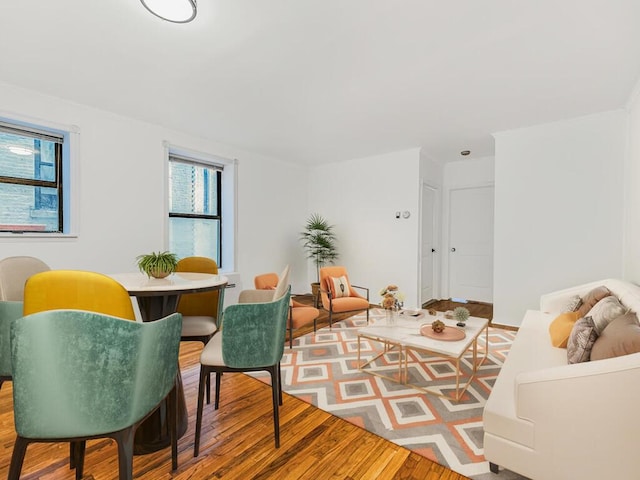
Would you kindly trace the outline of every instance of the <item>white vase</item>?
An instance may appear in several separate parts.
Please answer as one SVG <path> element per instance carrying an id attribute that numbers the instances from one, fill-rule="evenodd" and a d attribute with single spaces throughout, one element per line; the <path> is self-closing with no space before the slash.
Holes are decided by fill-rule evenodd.
<path id="1" fill-rule="evenodd" d="M 386 315 L 386 325 L 388 326 L 392 326 L 396 325 L 397 321 L 397 315 L 398 313 L 396 309 L 385 309 Z"/>

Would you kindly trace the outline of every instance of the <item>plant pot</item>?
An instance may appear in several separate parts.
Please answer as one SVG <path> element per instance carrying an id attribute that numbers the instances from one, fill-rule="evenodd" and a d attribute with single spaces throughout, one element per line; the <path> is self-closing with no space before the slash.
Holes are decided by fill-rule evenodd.
<path id="1" fill-rule="evenodd" d="M 150 275 L 155 278 L 160 279 L 164 278 L 171 274 L 171 272 L 160 270 L 153 269 L 149 271 Z"/>
<path id="2" fill-rule="evenodd" d="M 321 304 L 320 297 L 320 283 L 318 282 L 313 282 L 312 284 L 311 282 L 311 287 L 313 298 L 314 307 L 319 309 L 320 302 Z"/>

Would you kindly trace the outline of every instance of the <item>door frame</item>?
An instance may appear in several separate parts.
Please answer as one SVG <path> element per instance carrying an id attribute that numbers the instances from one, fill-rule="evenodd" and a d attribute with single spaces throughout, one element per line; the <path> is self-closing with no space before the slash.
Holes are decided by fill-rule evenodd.
<path id="1" fill-rule="evenodd" d="M 441 250 L 442 240 L 441 236 L 442 214 L 442 191 L 440 186 L 422 180 L 420 183 L 419 202 L 419 209 L 420 213 L 419 220 L 417 259 L 418 269 L 418 274 L 417 278 L 418 282 L 417 297 L 419 303 L 418 307 L 421 307 L 422 279 L 422 246 L 423 240 L 422 236 L 423 228 L 423 196 L 424 188 L 431 189 L 434 195 L 433 214 L 433 235 L 434 247 L 436 251 L 433 260 L 433 275 L 432 282 L 434 299 L 439 299 L 441 290 Z"/>
<path id="2" fill-rule="evenodd" d="M 443 210 L 444 220 L 443 224 L 446 224 L 446 228 L 443 229 L 443 235 L 441 251 L 447 254 L 441 256 L 442 265 L 441 280 L 441 291 L 444 298 L 450 298 L 450 268 L 449 255 L 451 246 L 450 233 L 452 220 L 451 213 L 451 196 L 453 191 L 492 187 L 495 192 L 495 182 L 491 181 L 486 182 L 474 182 L 466 184 L 459 184 L 445 188 Z M 494 206 L 494 214 L 495 212 L 495 204 Z"/>

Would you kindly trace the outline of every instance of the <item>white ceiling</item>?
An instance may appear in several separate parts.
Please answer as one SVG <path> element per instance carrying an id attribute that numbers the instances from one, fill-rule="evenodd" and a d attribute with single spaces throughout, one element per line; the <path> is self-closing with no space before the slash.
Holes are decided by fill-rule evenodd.
<path id="1" fill-rule="evenodd" d="M 640 0 L 198 0 L 199 14 L 191 24 L 170 24 L 150 15 L 137 0 L 0 0 L 0 82 L 13 84 L 158 124 L 281 159 L 306 164 L 344 160 L 422 146 L 432 157 L 445 160 L 460 159 L 459 151 L 469 148 L 476 157 L 493 154 L 493 132 L 624 107 L 640 75 Z"/>

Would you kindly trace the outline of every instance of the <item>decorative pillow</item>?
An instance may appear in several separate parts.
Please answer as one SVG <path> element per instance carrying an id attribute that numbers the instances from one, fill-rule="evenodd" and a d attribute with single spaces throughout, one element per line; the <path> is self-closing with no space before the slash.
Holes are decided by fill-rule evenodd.
<path id="1" fill-rule="evenodd" d="M 609 323 L 616 318 L 625 314 L 627 310 L 619 301 L 615 296 L 608 296 L 600 300 L 586 315 L 592 317 L 597 333 L 599 336 Z"/>
<path id="2" fill-rule="evenodd" d="M 559 315 L 553 320 L 549 326 L 549 331 L 552 345 L 555 347 L 566 348 L 570 334 L 579 317 L 579 312 L 566 312 Z"/>
<path id="3" fill-rule="evenodd" d="M 331 291 L 333 298 L 348 297 L 350 296 L 350 286 L 348 280 L 346 276 L 339 277 L 329 277 L 329 287 Z"/>
<path id="4" fill-rule="evenodd" d="M 611 295 L 611 293 L 606 286 L 600 286 L 595 288 L 585 295 L 582 299 L 582 305 L 578 309 L 579 315 L 578 319 L 587 316 L 589 311 L 602 299 L 606 297 Z"/>
<path id="5" fill-rule="evenodd" d="M 574 295 L 569 299 L 565 308 L 564 311 L 571 312 L 577 311 L 580 306 L 581 306 L 583 302 L 582 298 L 578 295 Z"/>
<path id="6" fill-rule="evenodd" d="M 640 352 L 640 327 L 637 316 L 634 313 L 630 312 L 615 319 L 606 327 L 593 346 L 591 354 L 591 360 L 597 360 L 615 357 Z"/>
<path id="7" fill-rule="evenodd" d="M 567 350 L 567 358 L 569 364 L 585 362 L 590 360 L 592 348 L 598 337 L 593 319 L 588 316 L 577 320 L 568 339 Z"/>

